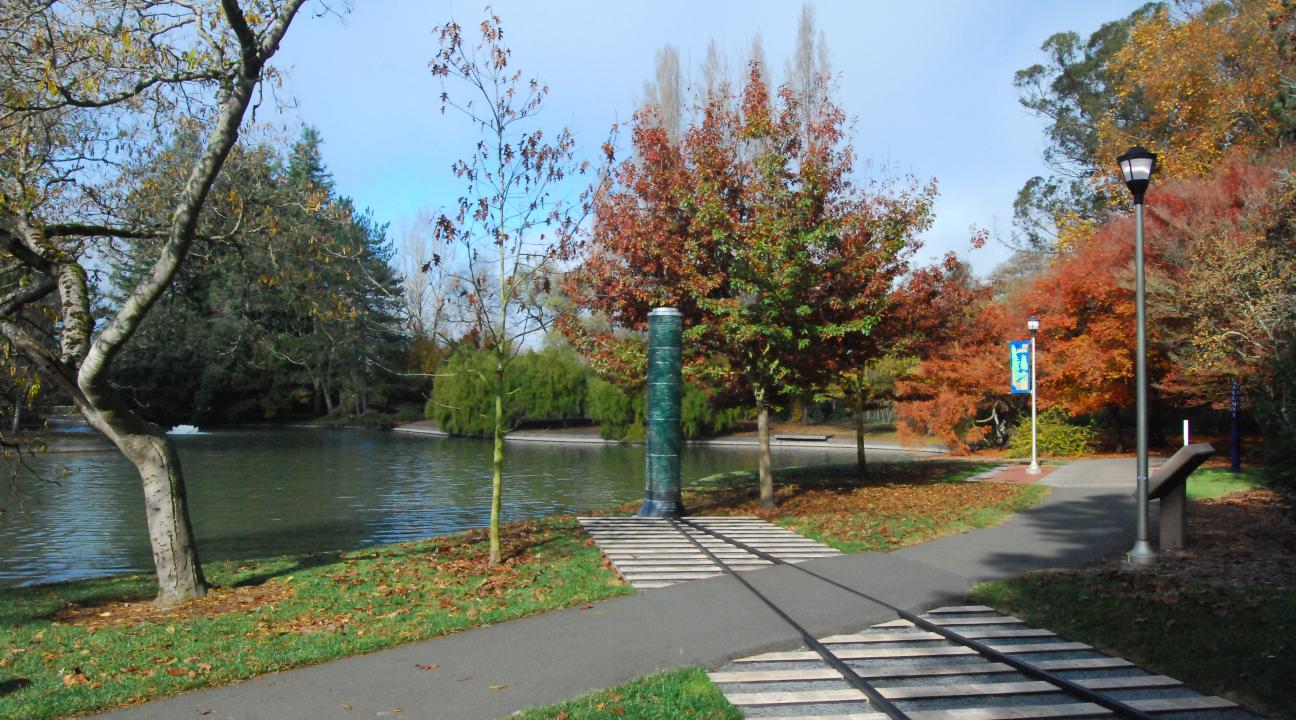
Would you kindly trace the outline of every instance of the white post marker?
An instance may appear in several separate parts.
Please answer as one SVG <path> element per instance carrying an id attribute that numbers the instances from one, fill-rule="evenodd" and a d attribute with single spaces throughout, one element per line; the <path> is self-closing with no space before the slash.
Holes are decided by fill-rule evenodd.
<path id="1" fill-rule="evenodd" d="M 1184 446 L 1190 445 L 1189 420 L 1184 418 L 1183 423 L 1183 442 Z"/>
<path id="2" fill-rule="evenodd" d="M 1027 470 L 1027 474 L 1040 474 L 1041 470 L 1037 458 L 1037 409 L 1036 390 L 1037 386 L 1036 375 L 1036 337 L 1039 326 L 1039 320 L 1033 314 L 1028 320 L 1028 328 L 1030 332 L 1031 388 L 1031 424 L 1032 428 L 1031 443 L 1031 463 Z"/>

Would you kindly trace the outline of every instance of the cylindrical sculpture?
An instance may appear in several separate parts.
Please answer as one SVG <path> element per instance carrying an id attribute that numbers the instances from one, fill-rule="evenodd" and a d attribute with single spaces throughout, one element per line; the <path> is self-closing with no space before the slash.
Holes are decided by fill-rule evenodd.
<path id="1" fill-rule="evenodd" d="M 655 308 L 648 315 L 647 381 L 647 437 L 645 502 L 637 515 L 644 517 L 677 517 L 684 513 L 680 487 L 681 350 L 682 316 L 675 308 Z"/>

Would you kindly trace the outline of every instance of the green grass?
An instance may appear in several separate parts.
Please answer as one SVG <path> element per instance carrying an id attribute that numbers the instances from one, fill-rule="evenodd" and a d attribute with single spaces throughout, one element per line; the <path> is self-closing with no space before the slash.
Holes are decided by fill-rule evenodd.
<path id="1" fill-rule="evenodd" d="M 1187 484 L 1187 494 L 1190 499 L 1197 500 L 1217 498 L 1235 492 L 1253 489 L 1261 486 L 1259 470 L 1254 468 L 1246 469 L 1239 473 L 1233 473 L 1227 469 L 1217 468 L 1199 468 L 1190 475 Z"/>
<path id="2" fill-rule="evenodd" d="M 1225 695 L 1273 718 L 1296 718 L 1296 592 L 1273 590 L 1243 590 L 1229 587 L 1187 583 L 1175 579 L 1113 570 L 1038 573 L 976 586 L 968 599 L 1016 614 L 1031 623 L 1129 659 L 1154 671 L 1172 676 L 1202 692 Z"/>
<path id="3" fill-rule="evenodd" d="M 620 717 L 637 720 L 741 720 L 744 716 L 726 700 L 721 692 L 708 678 L 704 670 L 695 667 L 656 673 L 613 689 L 601 691 L 550 706 L 530 709 L 514 716 L 520 720 L 601 720 Z"/>
<path id="4" fill-rule="evenodd" d="M 484 565 L 485 538 L 481 531 L 352 552 L 205 565 L 210 580 L 223 588 L 181 613 L 164 614 L 146 603 L 156 586 L 149 575 L 0 590 L 0 717 L 21 720 L 79 714 L 360 653 L 632 592 L 604 565 L 600 552 L 579 531 L 573 518 L 556 518 L 507 526 L 504 531 L 506 563 L 489 572 Z M 65 621 L 68 607 L 104 626 L 92 629 Z M 110 604 L 125 598 L 142 601 L 130 607 Z M 205 605 L 222 612 L 200 612 Z M 257 595 L 272 602 L 254 602 Z"/>

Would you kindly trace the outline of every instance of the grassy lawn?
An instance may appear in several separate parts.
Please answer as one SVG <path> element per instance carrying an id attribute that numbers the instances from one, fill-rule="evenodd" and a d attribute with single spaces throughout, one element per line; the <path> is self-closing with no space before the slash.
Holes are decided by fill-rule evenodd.
<path id="1" fill-rule="evenodd" d="M 757 515 L 845 552 L 885 551 L 976 528 L 995 525 L 1011 515 L 1039 502 L 1047 493 L 1047 488 L 1031 485 L 968 483 L 962 480 L 990 468 L 992 464 L 945 460 L 930 460 L 919 462 L 874 463 L 866 480 L 856 479 L 854 464 L 797 467 L 775 470 L 778 507 L 771 512 L 759 508 L 754 472 L 730 472 L 703 478 L 685 488 L 685 504 L 691 513 L 728 515 Z"/>
<path id="2" fill-rule="evenodd" d="M 0 717 L 16 720 L 78 714 L 154 698 L 201 686 L 222 684 L 264 673 L 370 651 L 549 610 L 630 593 L 571 517 L 514 524 L 504 530 L 506 561 L 493 571 L 485 567 L 486 541 L 482 531 L 351 552 L 205 565 L 209 579 L 220 587 L 207 598 L 174 611 L 157 611 L 148 602 L 156 588 L 149 575 L 0 590 Z"/>
<path id="3" fill-rule="evenodd" d="M 609 690 L 601 691 L 550 706 L 530 709 L 515 716 L 520 720 L 590 720 L 622 717 L 637 720 L 676 720 L 683 718 L 702 720 L 741 720 L 744 716 L 728 702 L 702 669 L 693 667 L 657 673 Z"/>
<path id="4" fill-rule="evenodd" d="M 1267 716 L 1296 720 L 1296 617 L 1296 512 L 1291 499 L 1268 490 L 1252 490 L 1193 503 L 1189 510 L 1186 552 L 1164 554 L 1153 568 L 1135 573 L 1119 571 L 1115 559 L 1085 569 L 1031 574 L 975 587 L 969 599 L 1017 614 L 1029 622 L 1134 661 L 1154 671 L 1176 677 L 1199 691 L 1227 696 Z"/>
<path id="5" fill-rule="evenodd" d="M 1213 499 L 1235 492 L 1254 489 L 1261 486 L 1258 469 L 1253 468 L 1245 469 L 1238 474 L 1222 468 L 1199 468 L 1190 475 L 1187 485 L 1187 496 L 1193 500 Z"/>

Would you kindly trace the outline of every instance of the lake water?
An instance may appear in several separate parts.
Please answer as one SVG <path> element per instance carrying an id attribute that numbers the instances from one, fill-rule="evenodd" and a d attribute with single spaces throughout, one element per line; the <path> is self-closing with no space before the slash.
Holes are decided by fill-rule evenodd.
<path id="1" fill-rule="evenodd" d="M 305 429 L 229 430 L 174 437 L 183 465 L 201 557 L 204 561 L 355 548 L 486 526 L 489 516 L 491 443 L 486 440 L 455 439 L 382 432 Z M 27 461 L 43 480 L 22 472 L 0 498 L 0 585 L 26 584 L 152 570 L 139 480 L 133 467 L 116 452 L 49 453 Z M 644 447 L 640 446 L 521 443 L 508 444 L 503 504 L 505 521 L 566 512 L 577 512 L 643 498 Z M 688 445 L 682 458 L 684 479 L 755 466 L 755 449 Z M 781 466 L 853 460 L 852 451 L 775 448 L 774 463 Z M 883 459 L 887 454 L 871 451 L 870 458 Z"/>

